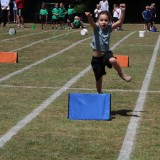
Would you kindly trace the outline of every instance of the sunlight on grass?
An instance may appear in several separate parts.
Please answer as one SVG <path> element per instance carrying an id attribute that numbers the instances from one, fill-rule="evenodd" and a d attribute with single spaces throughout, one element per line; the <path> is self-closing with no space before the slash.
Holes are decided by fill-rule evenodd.
<path id="1" fill-rule="evenodd" d="M 113 32 L 111 38 L 111 47 L 132 31 L 136 31 L 133 35 L 128 38 L 113 50 L 114 54 L 129 55 L 129 68 L 123 68 L 124 72 L 132 76 L 133 80 L 128 83 L 120 79 L 115 70 L 106 68 L 107 73 L 104 77 L 103 82 L 104 93 L 110 93 L 112 96 L 111 105 L 111 121 L 72 121 L 68 119 L 68 95 L 70 92 L 91 93 L 95 93 L 95 81 L 92 69 L 88 72 L 52 103 L 40 114 L 21 130 L 8 142 L 0 150 L 0 159 L 7 160 L 15 159 L 16 160 L 45 160 L 53 159 L 58 160 L 95 160 L 99 159 L 104 160 L 114 160 L 118 157 L 124 138 L 131 116 L 138 116 L 132 114 L 145 76 L 146 72 L 148 68 L 159 33 L 149 33 L 143 38 L 139 38 L 138 32 L 143 26 L 136 24 L 123 24 L 124 31 L 120 32 Z M 0 83 L 0 99 L 1 103 L 0 110 L 0 136 L 4 135 L 7 131 L 37 107 L 45 100 L 52 95 L 71 79 L 77 75 L 83 70 L 90 65 L 92 49 L 90 47 L 91 38 L 49 59 L 42 63 L 35 66 Z M 7 31 L 7 29 L 0 29 L 0 41 L 4 39 L 11 38 L 10 40 L 1 42 L 0 51 L 8 51 L 21 48 L 18 52 L 19 58 L 19 63 L 15 64 L 0 64 L 0 74 L 1 78 L 6 75 L 41 60 L 48 56 L 52 55 L 79 41 L 92 36 L 92 31 L 90 27 L 88 29 L 90 33 L 86 36 L 81 36 L 79 31 L 71 30 L 68 36 L 64 38 L 60 38 L 44 40 L 53 36 L 53 31 L 48 28 L 48 32 L 43 33 L 40 29 L 40 25 L 36 23 L 36 30 L 32 31 L 29 23 L 28 28 L 18 32 L 14 37 L 2 33 Z M 148 92 L 144 110 L 142 114 L 142 120 L 137 135 L 137 139 L 132 156 L 133 160 L 145 160 L 158 159 L 160 146 L 158 134 L 160 130 L 159 125 L 159 96 L 160 92 L 154 93 Z M 160 56 L 158 55 L 155 66 L 149 88 L 149 91 L 160 91 L 159 82 L 159 64 Z M 65 30 L 59 30 L 56 35 L 65 33 Z M 30 46 L 23 49 L 23 47 L 30 44 L 34 44 Z M 41 40 L 41 43 L 33 43 Z M 25 35 L 25 37 L 19 37 Z"/>

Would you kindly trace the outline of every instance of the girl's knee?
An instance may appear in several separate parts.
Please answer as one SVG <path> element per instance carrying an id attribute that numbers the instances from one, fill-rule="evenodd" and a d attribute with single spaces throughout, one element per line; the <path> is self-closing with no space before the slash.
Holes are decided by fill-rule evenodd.
<path id="1" fill-rule="evenodd" d="M 117 62 L 116 58 L 113 57 L 109 59 L 109 62 L 112 64 L 118 63 Z"/>

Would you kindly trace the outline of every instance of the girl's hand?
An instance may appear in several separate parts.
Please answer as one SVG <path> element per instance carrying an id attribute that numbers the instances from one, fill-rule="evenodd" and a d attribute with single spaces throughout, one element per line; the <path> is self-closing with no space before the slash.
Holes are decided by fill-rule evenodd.
<path id="1" fill-rule="evenodd" d="M 85 12 L 85 15 L 91 17 L 93 15 L 89 12 Z"/>
<path id="2" fill-rule="evenodd" d="M 126 10 L 126 6 L 123 2 L 123 4 L 120 4 L 120 9 L 124 11 Z"/>

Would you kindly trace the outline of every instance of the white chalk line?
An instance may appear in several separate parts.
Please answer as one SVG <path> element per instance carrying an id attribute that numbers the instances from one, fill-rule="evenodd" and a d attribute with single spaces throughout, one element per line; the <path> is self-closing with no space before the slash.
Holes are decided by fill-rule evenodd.
<path id="1" fill-rule="evenodd" d="M 73 44 L 58 52 L 52 54 L 48 56 L 43 59 L 40 60 L 25 67 L 21 69 L 11 73 L 1 78 L 0 77 L 0 82 L 1 82 L 10 78 L 23 72 L 30 69 L 31 68 L 48 60 L 49 59 L 50 59 L 62 53 L 63 53 L 68 50 L 79 44 L 84 41 L 90 39 L 91 37 L 84 39 L 77 42 Z M 33 43 L 24 47 L 20 48 L 16 50 L 12 50 L 12 51 L 16 51 L 22 49 L 22 48 L 26 48 L 33 45 L 36 43 L 41 42 L 39 41 L 37 42 Z M 58 37 L 62 35 L 63 36 L 65 34 L 61 34 L 61 35 L 55 36 L 54 38 Z M 50 37 L 49 39 L 51 39 Z M 42 39 L 41 41 L 43 41 Z"/>
<path id="2" fill-rule="evenodd" d="M 9 29 L 8 27 L 8 32 L 2 33 L 0 33 L 0 35 L 9 34 L 9 30 L 10 28 Z M 16 31 L 16 32 L 20 32 L 24 31 L 23 29 L 21 30 Z M 30 29 L 25 29 L 25 32 L 27 30 L 32 30 Z M 10 27 L 12 28 L 13 28 L 15 27 Z"/>
<path id="3" fill-rule="evenodd" d="M 12 50 L 9 52 L 14 52 L 27 48 L 39 43 L 53 39 L 56 39 L 57 38 L 65 35 L 69 33 L 62 33 L 64 34 L 60 34 L 58 35 L 53 37 L 53 36 L 49 38 L 44 39 L 37 41 L 25 46 L 21 47 L 17 49 Z M 77 31 L 72 31 L 74 32 L 70 32 L 70 33 L 79 32 Z"/>
<path id="4" fill-rule="evenodd" d="M 67 89 L 79 79 L 85 75 L 91 68 L 90 64 L 89 66 L 82 71 L 77 75 L 70 80 L 61 88 L 55 92 L 39 106 L 35 109 L 29 114 L 20 121 L 6 133 L 0 138 L 0 148 L 2 148 L 6 142 L 7 142 L 15 135 L 24 127 L 38 115 L 50 105 L 56 99 L 66 91 L 67 91 Z M 132 32 L 126 36 L 114 45 L 111 49 L 112 50 L 122 42 L 125 40 L 135 32 Z M 84 41 L 83 39 L 81 42 Z M 74 43 L 73 45 L 75 46 Z M 86 39 L 88 39 L 87 37 Z"/>
<path id="5" fill-rule="evenodd" d="M 62 86 L 58 87 L 44 86 L 38 87 L 40 86 L 24 86 L 8 85 L 0 85 L 1 88 L 13 88 L 28 89 L 54 89 L 56 90 L 62 88 Z M 146 91 L 136 90 L 132 90 L 128 89 L 129 90 L 121 89 L 103 89 L 104 92 L 127 92 L 139 93 L 141 91 L 141 92 L 152 93 L 160 93 L 160 90 L 152 90 L 148 91 L 150 90 Z M 69 90 L 73 90 L 86 91 L 96 91 L 96 89 L 94 88 L 77 88 L 71 87 L 67 89 Z"/>
<path id="6" fill-rule="evenodd" d="M 54 30 L 45 30 L 47 31 L 43 31 L 35 33 L 31 33 L 20 36 L 14 37 L 13 36 L 10 38 L 5 39 L 1 40 L 0 41 L 1 42 L 12 41 L 19 38 L 25 38 L 23 37 L 31 36 L 39 34 L 53 31 Z"/>
<path id="7" fill-rule="evenodd" d="M 147 94 L 148 89 L 152 74 L 156 60 L 156 59 L 160 45 L 160 34 L 159 37 L 157 41 L 156 45 L 154 49 L 152 57 L 147 71 L 141 88 L 138 99 L 137 100 L 135 108 L 133 112 L 133 115 L 137 115 L 136 117 L 134 116 L 131 117 L 130 122 L 128 126 L 126 134 L 120 152 L 118 159 L 119 160 L 129 160 L 134 147 L 134 143 L 136 139 L 137 129 L 139 128 L 139 124 L 142 117 L 141 118 L 141 114 L 144 109 L 144 105 L 146 97 L 146 92 Z"/>

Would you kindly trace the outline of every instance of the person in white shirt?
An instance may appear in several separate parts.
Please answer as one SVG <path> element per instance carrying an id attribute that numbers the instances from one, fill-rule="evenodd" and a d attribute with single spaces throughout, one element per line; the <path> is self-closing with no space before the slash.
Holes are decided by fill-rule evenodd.
<path id="1" fill-rule="evenodd" d="M 99 3 L 98 5 L 97 3 L 96 8 L 94 11 L 95 17 L 95 21 L 97 21 L 98 15 L 101 11 Z"/>
<path id="2" fill-rule="evenodd" d="M 3 26 L 4 27 L 6 26 L 7 20 L 8 12 L 10 9 L 10 5 L 9 7 L 10 1 L 11 0 L 0 0 L 2 12 Z"/>
<path id="3" fill-rule="evenodd" d="M 115 4 L 114 3 L 113 8 L 112 15 L 113 13 L 112 23 L 113 23 L 117 22 L 120 18 L 121 14 L 121 10 L 119 6 L 117 5 L 119 4 Z M 115 31 L 117 31 L 118 29 L 118 31 L 122 30 L 122 24 L 116 28 Z"/>
<path id="4" fill-rule="evenodd" d="M 113 16 L 112 23 L 114 23 L 119 20 L 121 10 L 120 9 L 118 5 L 116 4 L 114 4 L 113 7 L 113 11 L 112 12 Z"/>
<path id="5" fill-rule="evenodd" d="M 99 2 L 100 7 L 102 8 L 99 8 L 103 11 L 109 11 L 109 5 L 108 0 L 103 0 Z"/>

